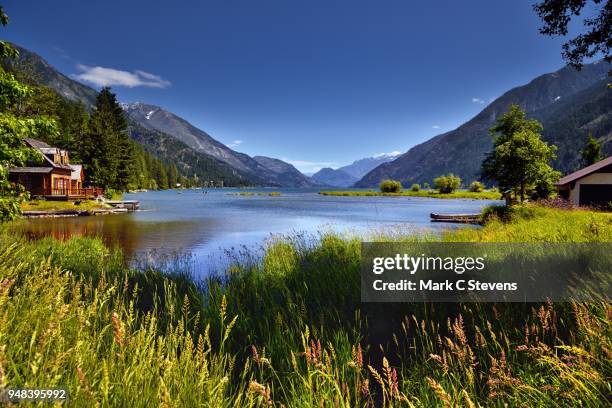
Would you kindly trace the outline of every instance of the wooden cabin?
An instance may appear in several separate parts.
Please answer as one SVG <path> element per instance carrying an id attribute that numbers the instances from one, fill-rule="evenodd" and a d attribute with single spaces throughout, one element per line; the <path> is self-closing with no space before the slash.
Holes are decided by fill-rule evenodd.
<path id="1" fill-rule="evenodd" d="M 560 196 L 571 201 L 574 205 L 604 207 L 608 205 L 612 202 L 612 156 L 570 174 L 560 179 L 556 186 Z"/>
<path id="2" fill-rule="evenodd" d="M 71 165 L 69 161 L 69 155 L 67 151 L 51 146 L 39 140 L 27 138 L 23 141 L 30 147 L 40 152 L 42 157 L 38 163 L 30 163 L 26 166 L 9 168 L 9 181 L 23 185 L 33 197 L 43 197 L 49 199 L 61 199 L 94 198 L 102 194 L 102 190 L 98 188 L 84 188 L 84 174 L 82 165 Z"/>

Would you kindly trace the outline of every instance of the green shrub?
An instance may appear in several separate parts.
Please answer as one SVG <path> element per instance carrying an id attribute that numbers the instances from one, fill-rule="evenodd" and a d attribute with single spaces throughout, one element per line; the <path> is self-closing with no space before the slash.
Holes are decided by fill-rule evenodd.
<path id="1" fill-rule="evenodd" d="M 391 180 L 389 179 L 387 180 L 383 180 L 380 184 L 380 191 L 384 193 L 398 193 L 402 190 L 402 186 L 400 182 L 395 180 Z"/>
<path id="2" fill-rule="evenodd" d="M 420 188 L 420 184 L 413 184 L 411 187 L 411 191 L 416 192 L 420 191 L 421 187 Z"/>
<path id="3" fill-rule="evenodd" d="M 555 183 L 559 178 L 558 171 L 551 170 L 543 173 L 533 187 L 529 192 L 530 198 L 535 199 L 546 199 L 550 197 L 556 190 Z"/>
<path id="4" fill-rule="evenodd" d="M 426 183 L 423 183 L 423 187 L 425 190 L 429 190 L 431 187 L 429 183 L 428 182 L 424 182 Z"/>
<path id="5" fill-rule="evenodd" d="M 434 181 L 434 186 L 438 189 L 440 193 L 447 194 L 451 193 L 460 187 L 461 181 L 460 177 L 456 176 L 450 172 L 448 175 L 444 175 L 437 177 Z"/>
<path id="6" fill-rule="evenodd" d="M 504 223 L 518 222 L 520 220 L 529 220 L 538 216 L 545 217 L 545 211 L 540 207 L 524 205 L 511 206 L 499 205 L 492 205 L 484 208 L 481 215 L 484 222 L 489 222 L 494 220 L 498 220 Z"/>
<path id="7" fill-rule="evenodd" d="M 480 192 L 484 191 L 484 185 L 478 181 L 474 181 L 470 184 L 469 189 L 469 191 L 472 192 Z"/>
<path id="8" fill-rule="evenodd" d="M 123 198 L 123 193 L 120 191 L 111 188 L 107 188 L 104 192 L 103 196 L 107 199 L 112 200 L 122 200 Z"/>

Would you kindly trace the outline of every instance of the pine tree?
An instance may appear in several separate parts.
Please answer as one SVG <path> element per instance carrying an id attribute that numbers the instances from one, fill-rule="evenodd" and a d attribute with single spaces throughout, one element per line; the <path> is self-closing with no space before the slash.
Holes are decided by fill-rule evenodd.
<path id="1" fill-rule="evenodd" d="M 90 118 L 88 131 L 83 139 L 81 155 L 84 163 L 86 176 L 90 182 L 105 189 L 110 188 L 120 190 L 127 190 L 131 178 L 133 174 L 133 165 L 134 149 L 127 133 L 127 122 L 123 111 L 117 102 L 116 97 L 106 86 L 97 96 L 95 109 Z"/>
<path id="2" fill-rule="evenodd" d="M 168 187 L 171 188 L 175 188 L 177 184 L 178 182 L 179 184 L 179 175 L 178 170 L 174 164 L 170 165 L 169 165 L 167 173 L 168 175 Z"/>
<path id="3" fill-rule="evenodd" d="M 155 160 L 156 164 L 156 181 L 159 189 L 167 189 L 168 187 L 168 176 L 165 168 L 162 162 L 158 160 Z"/>
<path id="4" fill-rule="evenodd" d="M 580 151 L 582 161 L 582 165 L 585 167 L 593 164 L 603 159 L 602 152 L 602 145 L 589 133 L 585 147 Z"/>
<path id="5" fill-rule="evenodd" d="M 135 149 L 134 142 L 132 142 L 126 132 L 119 133 L 119 138 L 117 142 L 118 150 L 118 165 L 116 181 L 113 186 L 116 190 L 127 191 L 130 185 L 135 183 L 136 177 Z"/>

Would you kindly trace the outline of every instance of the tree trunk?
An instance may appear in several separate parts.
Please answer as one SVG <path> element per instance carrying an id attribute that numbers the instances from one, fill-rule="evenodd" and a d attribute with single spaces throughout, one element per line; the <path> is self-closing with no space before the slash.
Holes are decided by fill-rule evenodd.
<path id="1" fill-rule="evenodd" d="M 520 193 L 521 199 L 521 203 L 525 202 L 524 201 L 525 191 L 525 185 L 523 181 L 521 184 L 521 189 Z"/>

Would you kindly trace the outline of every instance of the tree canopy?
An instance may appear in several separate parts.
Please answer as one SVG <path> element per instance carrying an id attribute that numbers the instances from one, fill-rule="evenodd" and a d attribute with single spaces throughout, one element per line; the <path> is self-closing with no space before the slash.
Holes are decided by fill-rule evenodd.
<path id="1" fill-rule="evenodd" d="M 525 112 L 516 105 L 512 105 L 509 111 L 500 117 L 490 131 L 494 141 L 494 148 L 487 156 L 482 165 L 482 174 L 483 178 L 496 181 L 502 191 L 511 191 L 523 201 L 529 191 L 534 197 L 545 197 L 551 194 L 554 187 L 554 182 L 559 179 L 560 173 L 551 167 L 550 163 L 555 157 L 556 146 L 550 146 L 541 139 L 542 126 L 538 121 L 525 119 Z"/>
<path id="2" fill-rule="evenodd" d="M 58 131 L 56 121 L 44 115 L 33 115 L 22 111 L 22 102 L 30 96 L 32 91 L 28 86 L 18 81 L 14 75 L 0 68 L 0 221 L 12 219 L 20 214 L 19 203 L 28 196 L 22 187 L 9 181 L 9 168 L 22 165 L 26 162 L 37 158 L 37 153 L 25 145 L 23 138 L 35 138 L 42 135 L 49 136 L 57 135 Z M 0 43 L 0 58 L 12 58 L 17 55 L 17 51 L 9 43 L 4 42 Z M 0 8 L 0 23 L 5 26 L 8 22 L 8 18 Z"/>
<path id="3" fill-rule="evenodd" d="M 612 0 L 544 0 L 534 5 L 534 9 L 544 23 L 540 30 L 542 34 L 553 36 L 566 36 L 568 32 L 568 27 L 573 17 L 579 16 L 587 4 L 597 10 L 596 15 L 583 20 L 583 24 L 586 29 L 584 33 L 580 34 L 566 42 L 563 46 L 563 56 L 566 61 L 576 67 L 580 69 L 584 60 L 602 53 L 606 61 L 612 62 Z"/>

